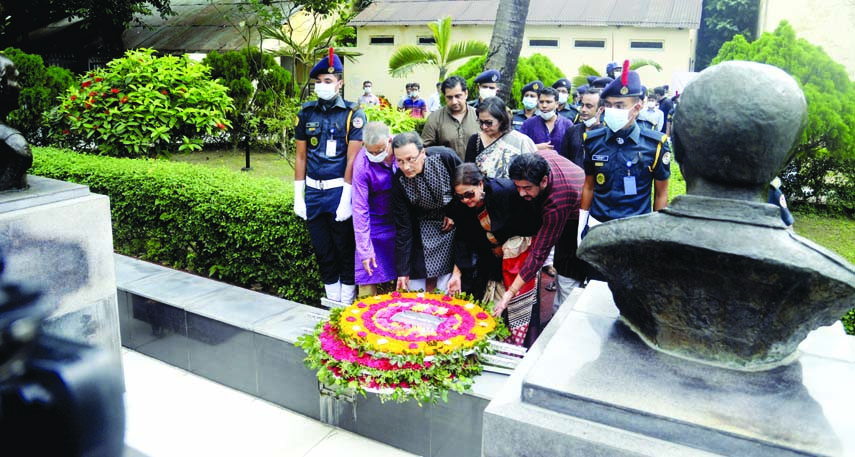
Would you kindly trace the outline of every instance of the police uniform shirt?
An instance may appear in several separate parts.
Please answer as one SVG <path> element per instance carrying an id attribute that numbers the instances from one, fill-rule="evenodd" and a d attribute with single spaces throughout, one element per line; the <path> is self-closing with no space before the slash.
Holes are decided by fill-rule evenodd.
<path id="1" fill-rule="evenodd" d="M 295 131 L 295 140 L 307 142 L 306 176 L 317 181 L 325 181 L 344 177 L 347 165 L 347 150 L 349 141 L 362 141 L 362 129 L 366 122 L 366 116 L 356 103 L 346 102 L 339 95 L 331 107 L 322 106 L 317 100 L 304 103 L 297 117 L 298 121 Z M 322 213 L 335 213 L 341 199 L 342 185 L 323 190 L 307 185 L 306 194 L 307 218 L 310 220 Z M 334 144 L 328 142 L 334 140 Z"/>
<path id="2" fill-rule="evenodd" d="M 525 116 L 525 110 L 517 110 L 513 112 L 513 117 L 511 121 L 511 125 L 512 129 L 518 131 L 524 122 L 529 118 Z"/>
<path id="3" fill-rule="evenodd" d="M 568 119 L 575 124 L 579 122 L 579 112 L 577 108 L 569 103 L 565 103 L 564 107 L 560 110 L 556 111 L 559 115 Z"/>
<path id="4" fill-rule="evenodd" d="M 652 209 L 651 197 L 655 180 L 663 181 L 670 177 L 670 151 L 666 135 L 642 128 L 636 124 L 629 130 L 615 133 L 606 127 L 588 132 L 584 135 L 586 151 L 584 165 L 586 176 L 594 176 L 594 185 L 593 198 L 590 215 L 601 222 L 649 213 Z"/>

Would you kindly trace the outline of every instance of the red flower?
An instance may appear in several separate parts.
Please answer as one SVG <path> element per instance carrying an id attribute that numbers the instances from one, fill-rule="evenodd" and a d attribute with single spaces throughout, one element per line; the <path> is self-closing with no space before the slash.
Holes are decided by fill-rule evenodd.
<path id="1" fill-rule="evenodd" d="M 221 129 L 225 129 L 227 127 L 223 124 L 218 122 L 217 127 Z"/>
<path id="2" fill-rule="evenodd" d="M 109 110 L 105 110 L 104 114 L 105 113 L 106 114 L 110 114 L 110 111 Z"/>
<path id="3" fill-rule="evenodd" d="M 93 91 L 92 91 L 88 94 L 91 98 L 91 96 L 96 96 L 97 94 L 97 92 Z"/>
<path id="4" fill-rule="evenodd" d="M 160 92 L 164 95 L 166 95 L 169 93 L 165 90 L 163 90 Z"/>
<path id="5" fill-rule="evenodd" d="M 92 82 L 90 81 L 85 81 L 80 85 L 84 88 L 91 86 Z"/>
<path id="6" fill-rule="evenodd" d="M 115 88 L 112 88 L 111 91 L 114 95 L 115 94 L 119 93 L 119 89 Z"/>
<path id="7" fill-rule="evenodd" d="M 398 386 L 404 389 L 408 389 L 410 387 L 408 383 L 406 381 L 401 381 Z"/>
<path id="8" fill-rule="evenodd" d="M 78 98 L 77 97 L 76 95 L 72 95 L 70 99 L 72 100 L 70 101 L 74 101 Z"/>
<path id="9" fill-rule="evenodd" d="M 99 77 L 96 77 L 95 80 L 95 82 L 101 82 L 103 79 Z"/>
<path id="10" fill-rule="evenodd" d="M 71 134 L 70 133 L 70 131 L 66 129 L 64 130 L 62 130 L 62 134 L 65 135 Z"/>
<path id="11" fill-rule="evenodd" d="M 126 103 L 128 101 L 128 97 L 126 96 L 124 96 L 120 101 L 120 103 Z"/>
<path id="12" fill-rule="evenodd" d="M 479 319 L 484 320 L 488 318 L 489 317 L 486 313 L 482 312 L 480 312 L 475 316 Z"/>

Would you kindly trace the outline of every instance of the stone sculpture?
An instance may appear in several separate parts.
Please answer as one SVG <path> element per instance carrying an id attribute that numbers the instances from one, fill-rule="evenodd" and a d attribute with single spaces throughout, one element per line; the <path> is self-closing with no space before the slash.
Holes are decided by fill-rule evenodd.
<path id="1" fill-rule="evenodd" d="M 855 304 L 855 268 L 841 257 L 785 229 L 777 207 L 764 203 L 768 184 L 790 158 L 805 126 L 806 104 L 803 92 L 790 76 L 776 67 L 750 62 L 728 62 L 708 68 L 686 87 L 672 126 L 674 156 L 687 183 L 687 195 L 680 196 L 659 213 L 609 222 L 593 228 L 579 247 L 578 255 L 599 270 L 607 279 L 622 319 L 652 347 L 678 356 L 741 370 L 762 370 L 785 364 L 796 356 L 798 346 L 810 330 L 833 323 Z"/>
<path id="2" fill-rule="evenodd" d="M 27 171 L 32 165 L 33 157 L 27 141 L 19 131 L 5 124 L 8 114 L 17 108 L 20 89 L 17 81 L 18 73 L 13 62 L 5 56 L 0 55 L 0 191 L 12 189 L 27 189 Z"/>

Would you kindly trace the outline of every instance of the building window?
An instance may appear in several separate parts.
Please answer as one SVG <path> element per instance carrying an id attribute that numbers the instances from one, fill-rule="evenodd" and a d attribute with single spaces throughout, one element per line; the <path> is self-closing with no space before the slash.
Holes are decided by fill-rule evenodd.
<path id="1" fill-rule="evenodd" d="M 435 38 L 433 37 L 424 36 L 420 36 L 419 38 L 418 36 L 418 44 L 421 45 L 432 45 L 436 43 Z"/>
<path id="2" fill-rule="evenodd" d="M 605 48 L 605 40 L 574 40 L 574 47 L 579 48 Z"/>
<path id="3" fill-rule="evenodd" d="M 529 39 L 529 47 L 558 47 L 559 39 Z"/>
<path id="4" fill-rule="evenodd" d="M 370 36 L 370 45 L 394 45 L 394 36 Z"/>
<path id="5" fill-rule="evenodd" d="M 630 41 L 630 49 L 655 49 L 660 50 L 664 48 L 664 43 L 661 41 Z"/>

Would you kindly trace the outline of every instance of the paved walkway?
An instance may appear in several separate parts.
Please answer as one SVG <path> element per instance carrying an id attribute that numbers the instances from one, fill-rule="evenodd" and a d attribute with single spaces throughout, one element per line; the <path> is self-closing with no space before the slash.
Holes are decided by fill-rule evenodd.
<path id="1" fill-rule="evenodd" d="M 137 352 L 122 348 L 126 388 L 125 400 L 127 421 L 125 439 L 128 448 L 125 457 L 250 456 L 289 456 L 322 457 L 340 455 L 351 457 L 404 457 L 414 455 L 386 445 L 322 423 L 290 411 L 273 404 L 200 377 Z"/>

